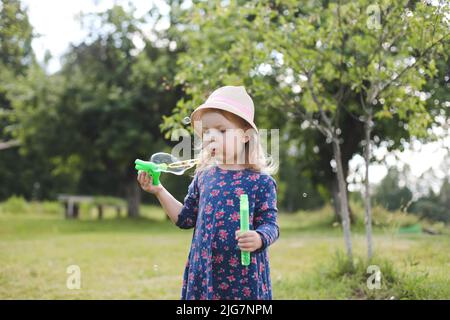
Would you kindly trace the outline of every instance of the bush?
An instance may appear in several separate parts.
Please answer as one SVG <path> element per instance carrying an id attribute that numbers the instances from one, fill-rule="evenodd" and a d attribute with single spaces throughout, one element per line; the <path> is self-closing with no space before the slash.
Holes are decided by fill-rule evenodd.
<path id="1" fill-rule="evenodd" d="M 41 214 L 54 214 L 52 215 L 62 214 L 64 209 L 63 210 L 62 204 L 56 201 L 43 201 L 41 202 L 31 202 L 30 204 L 33 211 L 33 212 Z"/>
<path id="2" fill-rule="evenodd" d="M 450 223 L 450 211 L 442 205 L 436 201 L 432 201 L 427 199 L 420 199 L 413 203 L 409 209 L 409 211 L 423 218 L 426 218 L 433 221 L 440 221 L 446 223 Z"/>
<path id="3" fill-rule="evenodd" d="M 428 277 L 428 273 L 419 271 L 411 272 L 401 271 L 396 268 L 392 261 L 381 257 L 375 257 L 370 260 L 355 257 L 352 265 L 344 253 L 337 251 L 333 260 L 318 269 L 321 276 L 325 276 L 329 280 L 339 282 L 343 282 L 351 288 L 352 296 L 347 298 L 352 299 L 432 299 L 443 294 L 446 288 L 436 288 L 435 284 L 430 284 Z M 379 269 L 380 277 L 379 288 L 369 288 L 369 284 L 375 284 L 375 271 Z M 368 269 L 369 266 L 376 266 L 372 271 Z"/>
<path id="4" fill-rule="evenodd" d="M 420 219 L 416 215 L 410 214 L 399 210 L 392 212 L 379 205 L 371 207 L 372 217 L 372 224 L 374 227 L 385 228 L 392 228 L 396 229 L 402 227 L 407 227 L 418 223 Z M 364 229 L 365 214 L 365 210 L 364 205 L 356 202 L 351 201 L 351 205 L 354 215 L 355 220 L 353 225 L 356 229 L 360 230 Z"/>
<path id="5" fill-rule="evenodd" d="M 61 204 L 56 201 L 46 201 L 38 202 L 36 201 L 28 202 L 21 196 L 12 196 L 4 202 L 0 204 L 0 213 L 19 214 L 27 214 L 31 213 L 44 214 L 61 214 L 63 211 Z"/>
<path id="6" fill-rule="evenodd" d="M 0 205 L 0 212 L 3 213 L 8 213 L 17 214 L 28 213 L 29 211 L 29 205 L 25 199 L 21 196 L 19 196 L 13 195 Z"/>

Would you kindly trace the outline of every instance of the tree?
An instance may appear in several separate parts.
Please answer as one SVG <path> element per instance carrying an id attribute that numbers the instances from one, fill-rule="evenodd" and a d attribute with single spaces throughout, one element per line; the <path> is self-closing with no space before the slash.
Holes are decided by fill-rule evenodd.
<path id="1" fill-rule="evenodd" d="M 317 152 L 308 153 L 310 149 L 318 151 L 314 147 L 309 145 L 315 143 L 314 139 L 310 139 L 310 136 L 303 133 L 297 125 L 287 122 L 285 126 L 296 126 L 293 128 L 288 128 L 289 135 L 280 136 L 279 156 L 279 160 L 282 164 L 277 175 L 278 179 L 278 199 L 281 208 L 288 212 L 292 212 L 300 209 L 305 210 L 310 210 L 322 206 L 327 198 L 327 194 L 323 192 L 324 188 L 319 185 L 314 185 L 312 180 L 313 172 L 307 161 L 299 161 L 299 159 L 311 159 L 310 161 L 318 161 L 320 156 Z"/>
<path id="2" fill-rule="evenodd" d="M 377 6 L 383 18 L 383 28 L 388 26 L 386 34 L 380 29 L 372 29 L 365 11 L 372 3 L 363 0 L 342 2 L 325 1 L 299 4 L 295 1 L 267 2 L 246 2 L 232 1 L 228 4 L 212 2 L 196 4 L 185 20 L 190 47 L 179 59 L 181 70 L 177 76 L 179 82 L 188 84 L 187 92 L 191 99 L 180 101 L 172 119 L 167 119 L 165 128 L 172 129 L 180 118 L 201 102 L 215 87 L 225 84 L 243 84 L 250 88 L 254 97 L 263 102 L 267 109 L 262 112 L 271 115 L 282 110 L 295 119 L 300 119 L 322 134 L 324 142 L 331 146 L 333 156 L 332 163 L 336 176 L 340 212 L 348 258 L 352 261 L 352 250 L 346 182 L 342 151 L 342 147 L 345 143 L 341 119 L 349 114 L 363 115 L 363 103 L 380 104 L 382 109 L 372 115 L 378 119 L 400 120 L 408 123 L 408 132 L 412 135 L 422 134 L 432 121 L 424 102 L 415 93 L 424 85 L 427 77 L 433 77 L 436 69 L 433 57 L 437 53 L 445 55 L 449 29 L 444 19 L 448 6 L 437 7 L 423 3 L 415 3 L 383 1 Z M 377 59 L 382 50 L 384 60 Z M 411 83 L 409 89 L 405 88 L 405 83 Z M 364 140 L 364 130 L 359 141 Z"/>
<path id="3" fill-rule="evenodd" d="M 18 0 L 0 0 L 0 63 L 3 67 L 7 67 L 16 75 L 24 75 L 29 66 L 34 62 L 34 54 L 31 45 L 33 34 L 31 25 L 28 18 L 27 12 Z"/>
<path id="4" fill-rule="evenodd" d="M 22 104 L 24 100 L 29 99 L 33 85 L 30 79 L 41 80 L 36 79 L 40 71 L 35 59 L 31 44 L 34 37 L 33 30 L 28 18 L 26 9 L 19 1 L 11 0 L 0 0 L 0 7 L 0 179 L 2 183 L 0 187 L 0 199 L 4 199 L 12 194 L 23 194 L 28 198 L 34 196 L 38 197 L 42 194 L 38 180 L 44 178 L 47 167 L 44 159 L 38 159 L 35 154 L 23 155 L 23 148 L 19 148 L 21 142 L 16 133 L 21 125 L 16 107 Z"/>
<path id="5" fill-rule="evenodd" d="M 128 201 L 128 216 L 138 217 L 141 194 L 134 167 L 134 158 L 147 158 L 154 152 L 160 151 L 169 145 L 161 138 L 159 127 L 163 114 L 168 114 L 182 94 L 181 87 L 173 85 L 176 56 L 183 47 L 174 48 L 168 43 L 158 43 L 165 39 L 150 40 L 140 29 L 148 17 L 136 18 L 133 11 L 128 12 L 120 6 L 115 6 L 102 13 L 84 16 L 83 23 L 94 22 L 100 24 L 100 28 L 92 29 L 88 39 L 76 46 L 72 46 L 63 59 L 62 71 L 54 75 L 32 81 L 33 88 L 25 95 L 26 99 L 15 105 L 15 112 L 19 125 L 14 133 L 23 144 L 23 149 L 34 150 L 39 153 L 39 158 L 51 165 L 51 175 L 63 179 L 64 183 L 59 185 L 58 192 L 72 192 L 126 196 Z"/>
<path id="6" fill-rule="evenodd" d="M 366 77 L 359 77 L 371 85 L 363 85 L 359 88 L 362 116 L 364 122 L 365 140 L 365 150 L 364 154 L 365 164 L 365 220 L 368 250 L 368 259 L 372 257 L 373 251 L 371 221 L 371 210 L 369 172 L 369 167 L 371 155 L 371 135 L 374 124 L 374 118 L 392 118 L 393 114 L 398 113 L 400 119 L 408 121 L 414 120 L 410 133 L 420 136 L 427 136 L 427 128 L 432 121 L 433 112 L 429 112 L 426 108 L 425 99 L 417 98 L 417 93 L 426 94 L 422 90 L 425 81 L 436 76 L 437 72 L 435 60 L 439 56 L 448 36 L 449 26 L 444 22 L 449 11 L 443 3 L 434 6 L 428 5 L 410 4 L 406 2 L 403 8 L 388 7 L 384 10 L 387 14 L 399 17 L 404 23 L 401 32 L 397 34 L 398 25 L 386 19 L 382 24 L 380 20 L 374 22 L 379 26 L 373 26 L 377 31 L 378 43 L 370 63 L 374 63 L 375 68 L 368 70 Z M 424 31 L 419 38 L 412 34 L 408 34 L 408 29 L 414 30 L 417 23 L 425 23 Z M 406 104 L 408 108 L 399 107 L 399 103 L 405 95 L 402 94 L 401 89 L 414 90 L 414 94 L 406 95 L 410 101 Z M 417 112 L 425 118 L 418 120 L 411 112 Z M 380 7 L 374 6 L 373 10 L 380 12 Z M 403 65 L 402 61 L 406 59 L 412 59 Z M 389 34 L 396 34 L 391 41 Z M 408 18 L 417 16 L 417 20 Z M 357 116 L 361 116 L 361 112 L 357 112 Z M 387 99 L 388 106 L 384 105 Z M 407 39 L 401 39 L 406 35 Z M 386 45 L 386 39 L 390 39 Z"/>
<path id="7" fill-rule="evenodd" d="M 412 199 L 412 192 L 405 186 L 401 187 L 399 186 L 400 180 L 400 174 L 396 167 L 392 167 L 377 187 L 375 192 L 374 199 L 377 203 L 381 205 L 390 211 L 394 211 L 402 209 L 405 209 Z"/>
<path id="8" fill-rule="evenodd" d="M 439 195 L 439 201 L 443 207 L 448 208 L 450 208 L 450 177 L 446 177 L 444 180 L 443 184 L 441 187 Z"/>
<path id="9" fill-rule="evenodd" d="M 12 124 L 8 121 L 12 111 L 11 100 L 12 99 L 11 92 L 15 86 L 19 85 L 17 80 L 21 76 L 25 76 L 26 72 L 34 61 L 34 54 L 32 50 L 31 44 L 33 37 L 32 28 L 29 22 L 27 13 L 19 1 L 15 0 L 1 0 L 0 3 L 0 126 L 2 129 L 0 132 L 0 141 L 7 140 L 1 143 L 1 150 L 11 147 L 17 146 L 17 141 L 9 141 L 11 137 Z"/>
<path id="10" fill-rule="evenodd" d="M 138 216 L 141 192 L 135 178 L 134 159 L 138 157 L 148 157 L 152 153 L 160 150 L 166 145 L 160 137 L 159 124 L 163 115 L 170 113 L 170 107 L 174 105 L 181 94 L 181 89 L 163 83 L 170 82 L 174 71 L 175 52 L 166 46 L 160 48 L 145 37 L 139 27 L 143 21 L 134 18 L 133 12 L 126 12 L 121 6 L 116 6 L 93 18 L 100 20 L 102 27 L 101 32 L 93 33 L 91 42 L 85 42 L 74 48 L 66 57 L 63 73 L 68 82 L 64 104 L 75 109 L 78 114 L 78 120 L 75 125 L 87 150 L 76 150 L 86 169 L 112 173 L 117 186 L 125 185 L 125 190 L 118 189 L 127 196 L 129 216 Z M 136 46 L 136 38 L 140 39 L 145 45 L 141 52 Z M 96 162 L 97 166 L 88 165 Z"/>
<path id="11" fill-rule="evenodd" d="M 450 223 L 450 212 L 448 208 L 450 207 L 450 178 L 446 177 L 444 180 L 439 193 L 434 193 L 431 187 L 427 195 L 423 196 L 412 203 L 410 207 L 408 208 L 408 212 L 418 215 L 422 218 L 428 219 L 432 221 L 440 221 L 446 223 Z"/>

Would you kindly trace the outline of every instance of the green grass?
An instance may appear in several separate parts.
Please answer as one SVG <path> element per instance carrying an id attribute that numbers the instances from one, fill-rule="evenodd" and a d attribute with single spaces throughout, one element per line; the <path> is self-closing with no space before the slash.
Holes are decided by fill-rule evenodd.
<path id="1" fill-rule="evenodd" d="M 11 206 L 0 206 L 0 299 L 142 299 L 179 299 L 182 278 L 193 230 L 180 230 L 166 220 L 160 208 L 143 206 L 143 218 L 138 219 L 116 218 L 113 211 L 106 210 L 104 220 L 98 221 L 90 210 L 82 210 L 80 220 L 64 220 L 57 204 L 47 203 L 25 204 L 15 200 Z M 398 234 L 387 228 L 375 229 L 374 241 L 376 248 L 376 258 L 373 263 L 380 265 L 382 274 L 382 289 L 369 291 L 366 286 L 366 262 L 360 258 L 365 256 L 365 235 L 357 226 L 353 236 L 353 241 L 356 260 L 355 269 L 349 270 L 340 252 L 344 249 L 342 233 L 339 227 L 333 227 L 329 207 L 317 212 L 301 213 L 293 215 L 280 214 L 281 238 L 270 248 L 271 270 L 274 299 L 450 299 L 450 238 L 447 233 L 436 236 L 421 234 Z M 73 264 L 81 267 L 81 290 L 69 290 L 66 286 L 67 277 L 66 268 Z"/>

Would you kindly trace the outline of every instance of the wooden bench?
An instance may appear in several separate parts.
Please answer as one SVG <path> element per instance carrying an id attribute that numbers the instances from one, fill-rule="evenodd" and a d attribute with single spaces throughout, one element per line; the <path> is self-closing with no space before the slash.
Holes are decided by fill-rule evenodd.
<path id="1" fill-rule="evenodd" d="M 75 219 L 79 217 L 79 209 L 81 203 L 88 203 L 93 206 L 97 207 L 98 213 L 98 219 L 103 219 L 103 207 L 112 207 L 116 209 L 117 217 L 121 217 L 121 210 L 126 207 L 126 202 L 121 199 L 112 197 L 96 196 L 74 195 L 68 195 L 62 194 L 58 196 L 58 201 L 62 203 L 64 207 L 65 219 Z"/>

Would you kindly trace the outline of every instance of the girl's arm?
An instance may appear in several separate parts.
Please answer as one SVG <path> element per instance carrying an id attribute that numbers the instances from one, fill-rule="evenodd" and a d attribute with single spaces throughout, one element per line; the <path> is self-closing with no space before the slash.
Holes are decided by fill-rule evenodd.
<path id="1" fill-rule="evenodd" d="M 152 176 L 150 176 L 145 172 L 141 171 L 143 172 L 139 172 L 137 180 L 138 180 L 143 190 L 155 195 L 159 201 L 165 212 L 173 223 L 176 224 L 178 220 L 178 217 L 184 205 L 177 200 L 160 184 L 155 187 L 152 183 Z"/>
<path id="2" fill-rule="evenodd" d="M 137 179 L 141 185 L 142 189 L 155 195 L 161 204 L 165 212 L 173 223 L 177 225 L 179 228 L 186 229 L 193 228 L 196 222 L 198 210 L 198 204 L 199 194 L 197 184 L 197 175 L 195 176 L 188 189 L 188 193 L 184 200 L 184 205 L 177 200 L 160 184 L 156 186 L 152 186 L 152 177 L 145 172 L 140 172 Z"/>
<path id="3" fill-rule="evenodd" d="M 183 207 L 183 204 L 181 203 L 173 197 L 171 193 L 169 192 L 162 186 L 162 188 L 156 193 L 155 194 L 165 212 L 173 223 L 177 225 L 178 217 Z"/>
<path id="4" fill-rule="evenodd" d="M 259 252 L 265 249 L 276 241 L 279 237 L 279 228 L 277 220 L 277 215 L 278 211 L 277 206 L 277 185 L 275 181 L 271 176 L 268 175 L 263 178 L 261 185 L 262 187 L 258 192 L 255 206 L 254 219 L 254 227 L 256 232 L 260 234 L 262 242 L 262 247 L 255 252 Z"/>

